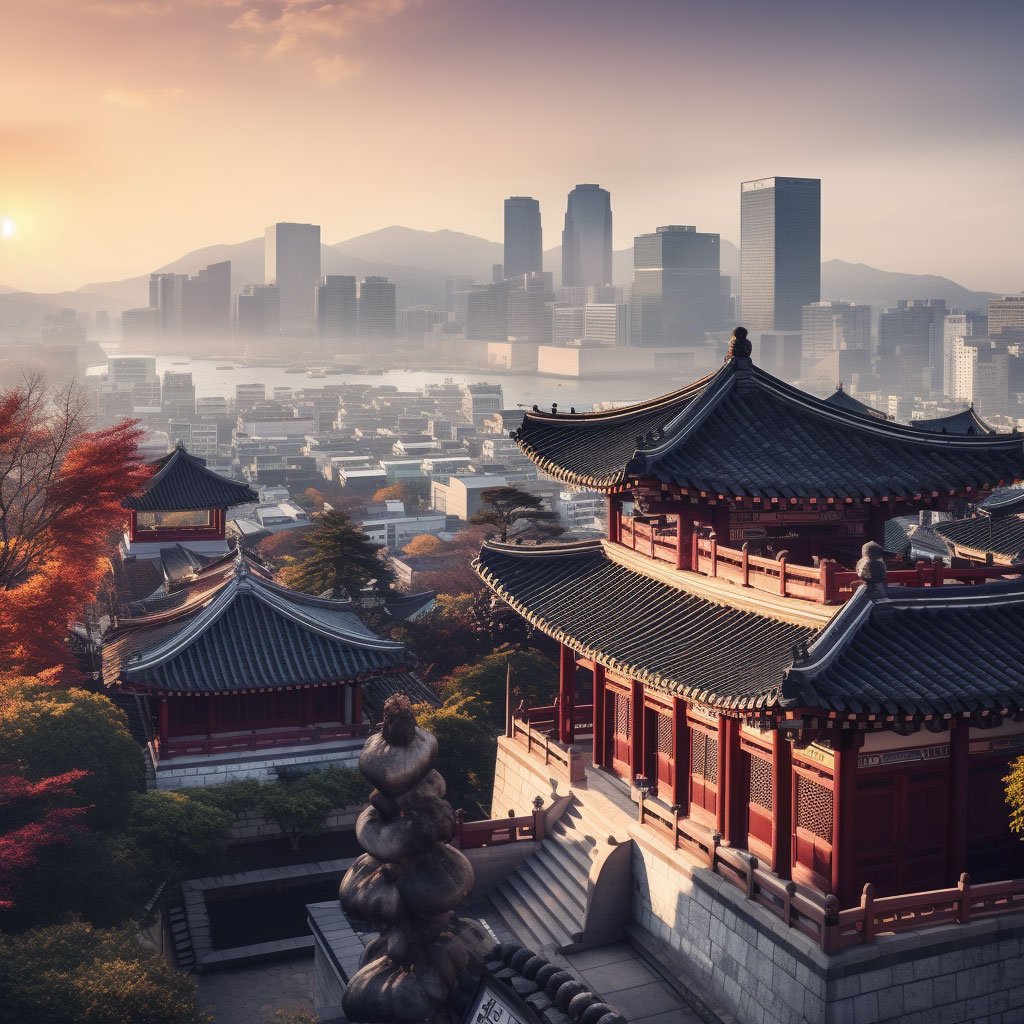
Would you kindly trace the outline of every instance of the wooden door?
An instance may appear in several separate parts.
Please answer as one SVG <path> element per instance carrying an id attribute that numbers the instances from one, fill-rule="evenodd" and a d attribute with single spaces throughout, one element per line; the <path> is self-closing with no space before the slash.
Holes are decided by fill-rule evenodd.
<path id="1" fill-rule="evenodd" d="M 644 722 L 644 772 L 651 782 L 653 794 L 666 801 L 671 801 L 673 797 L 675 770 L 671 714 L 654 708 L 646 708 Z"/>
<path id="2" fill-rule="evenodd" d="M 631 696 L 607 689 L 605 696 L 605 732 L 606 738 L 605 759 L 606 766 L 621 778 L 631 782 L 632 776 L 630 760 L 631 720 Z"/>
<path id="3" fill-rule="evenodd" d="M 770 861 L 772 845 L 773 815 L 773 793 L 772 764 L 769 751 L 762 754 L 745 748 L 740 759 L 741 792 L 745 792 L 747 848 Z"/>
<path id="4" fill-rule="evenodd" d="M 690 815 L 700 821 L 714 826 L 717 821 L 717 804 L 719 793 L 719 746 L 717 734 L 694 725 L 690 731 Z"/>

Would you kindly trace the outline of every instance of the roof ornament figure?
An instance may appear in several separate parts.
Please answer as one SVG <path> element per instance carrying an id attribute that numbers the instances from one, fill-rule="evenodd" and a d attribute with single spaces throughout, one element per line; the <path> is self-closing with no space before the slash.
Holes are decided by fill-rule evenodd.
<path id="1" fill-rule="evenodd" d="M 553 415 L 557 415 L 557 402 L 553 402 L 551 406 L 551 414 Z"/>
<path id="2" fill-rule="evenodd" d="M 340 899 L 346 913 L 377 925 L 381 933 L 367 944 L 359 967 L 343 993 L 343 1007 L 348 1021 L 400 1024 L 425 1021 L 444 1008 L 460 974 L 468 969 L 480 974 L 483 936 L 453 914 L 453 909 L 468 896 L 474 881 L 473 870 L 463 853 L 447 844 L 455 830 L 455 813 L 445 797 L 445 780 L 433 767 L 439 749 L 435 736 L 417 727 L 408 697 L 397 693 L 384 704 L 383 730 L 368 740 L 358 760 L 361 773 L 376 787 L 356 824 L 356 836 L 366 852 L 353 863 L 340 885 Z"/>
<path id="3" fill-rule="evenodd" d="M 747 329 L 741 326 L 734 328 L 729 347 L 729 357 L 735 365 L 735 376 L 737 393 L 746 394 L 752 390 L 753 384 L 752 344 L 749 339 Z"/>
<path id="4" fill-rule="evenodd" d="M 179 437 L 175 441 L 174 448 L 177 450 L 185 450 L 185 445 L 183 439 Z"/>
<path id="5" fill-rule="evenodd" d="M 734 329 L 730 342 L 728 354 L 729 358 L 748 359 L 752 356 L 752 344 L 749 340 L 747 328 L 739 326 Z"/>
<path id="6" fill-rule="evenodd" d="M 856 571 L 859 578 L 864 581 L 870 599 L 886 598 L 885 580 L 887 569 L 883 557 L 884 551 L 881 545 L 876 542 L 872 541 L 863 545 L 861 558 L 856 565 Z"/>

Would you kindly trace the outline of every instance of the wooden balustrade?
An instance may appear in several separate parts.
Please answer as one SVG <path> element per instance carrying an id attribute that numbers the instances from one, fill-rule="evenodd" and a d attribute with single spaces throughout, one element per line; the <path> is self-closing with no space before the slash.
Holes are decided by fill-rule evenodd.
<path id="1" fill-rule="evenodd" d="M 368 735 L 370 726 L 364 722 L 329 726 L 319 726 L 297 729 L 266 731 L 257 730 L 229 735 L 188 738 L 170 737 L 154 748 L 153 752 L 158 761 L 184 756 L 217 754 L 238 751 L 272 749 L 276 747 L 305 745 L 338 739 L 356 738 Z"/>
<path id="2" fill-rule="evenodd" d="M 538 841 L 544 838 L 544 811 L 539 808 L 527 815 L 519 816 L 511 815 L 503 819 L 493 819 L 465 822 L 462 809 L 456 811 L 455 830 L 452 845 L 462 849 L 477 849 L 523 841 Z"/>
<path id="3" fill-rule="evenodd" d="M 643 517 L 622 517 L 620 527 L 620 542 L 624 545 L 660 561 L 664 561 L 676 566 L 678 559 L 678 552 L 680 542 L 676 520 L 663 515 Z"/>
<path id="4" fill-rule="evenodd" d="M 555 724 L 553 712 L 548 718 L 541 717 L 532 721 L 526 719 L 521 711 L 512 715 L 510 738 L 525 744 L 528 753 L 543 759 L 545 766 L 554 767 L 566 782 L 575 783 L 582 781 L 585 777 L 585 772 L 579 751 L 552 738 L 551 731 Z M 551 712 L 554 708 L 533 708 L 525 714 Z M 592 729 L 592 706 L 590 706 L 590 720 Z M 577 708 L 577 714 L 583 709 Z"/>

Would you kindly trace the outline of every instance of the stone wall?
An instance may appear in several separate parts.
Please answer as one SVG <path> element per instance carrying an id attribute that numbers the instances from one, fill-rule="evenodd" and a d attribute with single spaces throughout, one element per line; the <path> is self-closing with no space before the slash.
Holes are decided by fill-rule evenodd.
<path id="1" fill-rule="evenodd" d="M 472 902 L 484 896 L 508 877 L 536 850 L 539 844 L 533 841 L 521 841 L 485 848 L 462 850 L 472 866 L 474 874 L 474 886 L 467 900 Z"/>
<path id="2" fill-rule="evenodd" d="M 364 740 L 360 739 L 346 748 L 326 750 L 315 748 L 302 752 L 282 752 L 278 754 L 234 758 L 174 759 L 162 761 L 156 770 L 156 787 L 162 790 L 196 788 L 249 779 L 264 781 L 276 778 L 276 769 L 301 767 L 314 765 L 356 768 Z"/>
<path id="3" fill-rule="evenodd" d="M 541 795 L 546 806 L 556 797 L 567 795 L 570 791 L 568 783 L 556 775 L 554 769 L 561 769 L 556 765 L 547 768 L 541 760 L 530 756 L 522 745 L 505 737 L 499 737 L 491 811 L 491 818 L 505 818 L 511 809 L 518 816 L 531 812 L 534 798 Z"/>
<path id="4" fill-rule="evenodd" d="M 282 833 L 277 824 L 252 812 L 245 812 L 238 816 L 229 831 L 229 842 L 234 843 L 244 843 L 280 837 Z M 326 831 L 331 832 L 352 831 L 357 817 L 362 808 L 345 808 L 332 811 L 326 820 Z"/>

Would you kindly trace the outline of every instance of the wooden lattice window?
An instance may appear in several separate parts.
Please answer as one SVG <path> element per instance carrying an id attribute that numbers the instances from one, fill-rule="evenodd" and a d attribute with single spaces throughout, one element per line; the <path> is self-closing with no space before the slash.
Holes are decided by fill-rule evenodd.
<path id="1" fill-rule="evenodd" d="M 770 762 L 761 757 L 751 754 L 749 758 L 749 802 L 760 807 L 769 812 L 773 812 L 773 801 L 772 768 Z"/>
<path id="2" fill-rule="evenodd" d="M 672 719 L 665 715 L 657 714 L 657 752 L 668 757 L 673 757 L 673 738 Z"/>
<path id="3" fill-rule="evenodd" d="M 796 780 L 797 826 L 831 844 L 833 840 L 833 792 L 830 788 L 799 774 Z"/>
<path id="4" fill-rule="evenodd" d="M 691 773 L 713 784 L 718 784 L 718 742 L 717 738 L 698 729 L 692 729 L 692 735 L 690 761 L 690 767 Z"/>
<path id="5" fill-rule="evenodd" d="M 631 736 L 631 705 L 630 697 L 624 694 L 614 693 L 614 732 L 627 738 Z"/>

